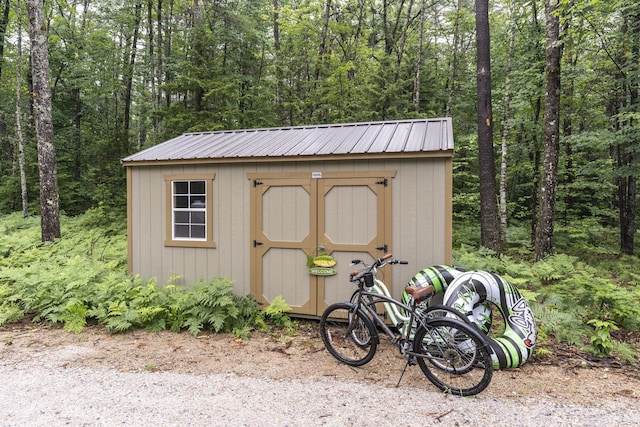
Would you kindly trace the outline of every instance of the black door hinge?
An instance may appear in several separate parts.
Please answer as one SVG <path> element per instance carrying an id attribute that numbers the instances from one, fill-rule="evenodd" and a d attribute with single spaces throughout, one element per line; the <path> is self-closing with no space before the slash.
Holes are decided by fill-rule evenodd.
<path id="1" fill-rule="evenodd" d="M 253 180 L 253 186 L 256 187 L 259 185 L 261 185 L 264 183 L 256 180 Z"/>
<path id="2" fill-rule="evenodd" d="M 258 246 L 263 245 L 263 243 L 261 242 L 259 242 L 255 240 L 253 242 L 253 246 L 254 248 Z"/>
<path id="3" fill-rule="evenodd" d="M 385 188 L 388 184 L 388 179 L 386 178 L 382 179 L 384 180 L 378 181 L 377 180 L 376 184 L 381 184 L 385 186 Z"/>
<path id="4" fill-rule="evenodd" d="M 386 245 L 384 245 L 380 247 L 379 247 L 374 248 L 380 251 L 382 251 L 386 253 L 388 250 L 388 245 L 384 244 Z"/>

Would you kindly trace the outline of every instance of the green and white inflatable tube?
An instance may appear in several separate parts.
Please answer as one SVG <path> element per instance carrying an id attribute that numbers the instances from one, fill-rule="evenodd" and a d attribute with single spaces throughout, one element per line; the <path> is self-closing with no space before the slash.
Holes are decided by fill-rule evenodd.
<path id="1" fill-rule="evenodd" d="M 463 273 L 450 282 L 446 289 L 443 299 L 444 305 L 452 307 L 467 316 L 470 321 L 483 328 L 483 319 L 476 317 L 475 312 L 477 307 L 491 303 L 497 307 L 503 317 L 505 325 L 505 330 L 502 336 L 495 338 L 487 337 L 492 350 L 493 367 L 501 369 L 518 367 L 525 363 L 532 353 L 536 343 L 537 333 L 534 317 L 528 302 L 517 289 L 506 280 L 498 275 L 484 271 L 472 271 Z"/>
<path id="2" fill-rule="evenodd" d="M 444 294 L 451 283 L 467 271 L 455 266 L 445 265 L 435 265 L 421 270 L 408 282 L 407 286 L 411 286 L 424 287 L 430 285 L 434 286 L 435 290 L 434 295 L 440 294 Z M 491 327 L 491 304 L 487 302 L 483 304 L 479 304 L 473 308 L 473 323 L 479 326 L 482 331 L 487 334 Z M 402 300 L 406 305 L 409 300 L 409 296 L 403 292 Z M 432 301 L 428 300 L 423 303 L 425 307 L 433 305 Z"/>
<path id="3" fill-rule="evenodd" d="M 443 293 L 451 282 L 466 271 L 458 267 L 446 265 L 436 265 L 434 266 L 428 267 L 420 271 L 408 282 L 408 286 L 413 286 L 422 287 L 430 285 L 434 286 L 436 294 Z M 408 295 L 404 294 L 403 299 L 406 303 L 408 300 Z"/>

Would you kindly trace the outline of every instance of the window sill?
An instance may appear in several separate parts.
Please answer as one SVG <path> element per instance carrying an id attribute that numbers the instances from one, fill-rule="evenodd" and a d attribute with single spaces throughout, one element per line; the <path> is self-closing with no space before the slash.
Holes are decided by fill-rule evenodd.
<path id="1" fill-rule="evenodd" d="M 167 240 L 163 243 L 165 247 L 181 247 L 190 248 L 188 247 L 195 248 L 216 248 L 216 244 L 212 241 L 200 241 L 178 240 Z"/>

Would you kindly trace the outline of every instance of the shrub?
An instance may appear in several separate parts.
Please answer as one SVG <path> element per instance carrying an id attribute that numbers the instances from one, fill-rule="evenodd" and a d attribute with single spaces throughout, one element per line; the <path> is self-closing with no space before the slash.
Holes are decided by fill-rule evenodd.
<path id="1" fill-rule="evenodd" d="M 259 314 L 258 305 L 250 295 L 241 297 L 233 294 L 231 280 L 221 277 L 199 282 L 190 287 L 179 287 L 174 285 L 158 286 L 153 280 L 145 281 L 138 276 L 132 277 L 126 273 L 126 237 L 123 217 L 110 214 L 108 210 L 98 207 L 78 217 L 62 217 L 63 238 L 45 245 L 40 242 L 39 221 L 34 218 L 23 219 L 18 213 L 3 218 L 2 227 L 3 236 L 0 244 L 0 325 L 18 321 L 29 315 L 34 321 L 60 324 L 68 331 L 79 332 L 90 322 L 102 323 L 110 332 L 121 332 L 134 328 L 143 328 L 154 331 L 169 329 L 173 331 L 187 330 L 195 336 L 204 330 L 229 332 L 244 338 L 264 320 Z M 279 313 L 278 322 L 285 322 L 286 314 Z"/>

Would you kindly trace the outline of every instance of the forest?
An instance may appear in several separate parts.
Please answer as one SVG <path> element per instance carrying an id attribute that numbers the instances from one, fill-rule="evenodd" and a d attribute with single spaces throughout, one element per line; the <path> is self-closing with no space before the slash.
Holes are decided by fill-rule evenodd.
<path id="1" fill-rule="evenodd" d="M 71 218 L 96 209 L 125 214 L 126 180 L 121 158 L 186 132 L 388 120 L 422 117 L 453 117 L 455 146 L 454 173 L 454 242 L 462 260 L 500 270 L 520 266 L 525 279 L 544 285 L 558 279 L 557 271 L 580 262 L 620 262 L 610 273 L 617 288 L 632 289 L 636 296 L 625 295 L 624 304 L 637 302 L 640 279 L 636 243 L 638 152 L 640 148 L 640 3 L 625 0 L 48 0 L 0 0 L 0 214 L 45 215 L 42 195 L 44 162 L 54 174 L 60 213 Z M 611 302 L 598 302 L 590 315 L 607 334 L 615 325 L 638 326 L 638 312 L 627 313 L 624 322 L 620 317 L 593 314 Z M 558 263 L 546 275 L 512 261 L 509 268 L 499 265 L 509 259 Z M 50 116 L 48 144 L 43 144 L 38 121 Z M 546 252 L 536 250 L 542 228 L 549 242 Z M 49 108 L 39 91 L 43 81 L 50 90 Z M 45 63 L 36 51 L 44 45 Z M 485 231 L 499 238 L 485 241 Z M 481 9 L 488 19 L 481 28 Z"/>
<path id="2" fill-rule="evenodd" d="M 249 1 L 157 0 L 104 1 L 100 0 L 46 0 L 43 22 L 48 43 L 52 120 L 61 212 L 74 216 L 102 202 L 119 210 L 125 206 L 124 173 L 120 158 L 188 131 L 254 128 L 428 117 L 453 117 L 456 147 L 455 210 L 458 220 L 476 219 L 480 216 L 476 74 L 476 3 L 488 4 L 491 73 L 492 149 L 499 183 L 503 225 L 529 223 L 534 237 L 539 210 L 544 158 L 546 16 L 556 16 L 559 27 L 556 45 L 560 51 L 557 180 L 554 212 L 559 224 L 587 220 L 619 229 L 621 253 L 634 253 L 638 138 L 638 72 L 640 61 L 640 6 L 630 1 L 450 0 L 253 0 Z M 20 145 L 24 154 L 24 180 L 31 213 L 38 213 L 38 162 L 34 124 L 28 14 L 21 0 L 2 0 L 0 27 L 0 195 L 0 212 L 11 212 L 21 207 Z"/>

